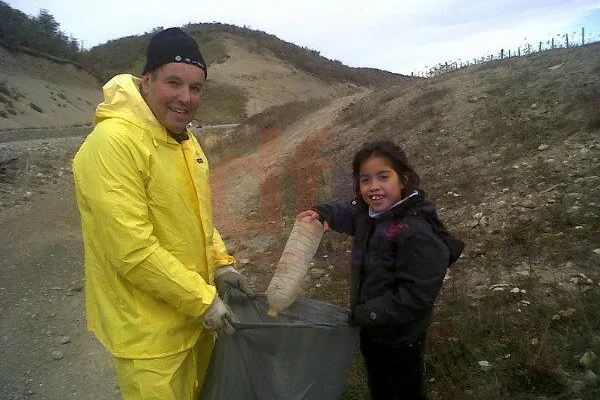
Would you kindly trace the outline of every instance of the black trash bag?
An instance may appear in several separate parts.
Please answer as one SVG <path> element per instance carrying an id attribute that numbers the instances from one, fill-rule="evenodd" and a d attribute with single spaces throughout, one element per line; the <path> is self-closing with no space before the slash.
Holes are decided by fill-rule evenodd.
<path id="1" fill-rule="evenodd" d="M 237 331 L 234 335 L 221 337 L 217 339 L 200 397 L 201 400 L 330 400 L 339 399 L 344 391 L 348 369 L 354 357 L 358 340 L 358 328 L 347 324 L 348 311 L 331 304 L 312 299 L 300 298 L 290 307 L 280 312 L 276 318 L 267 315 L 268 305 L 265 294 L 252 299 L 232 288 L 224 299 L 240 321 L 234 324 Z"/>

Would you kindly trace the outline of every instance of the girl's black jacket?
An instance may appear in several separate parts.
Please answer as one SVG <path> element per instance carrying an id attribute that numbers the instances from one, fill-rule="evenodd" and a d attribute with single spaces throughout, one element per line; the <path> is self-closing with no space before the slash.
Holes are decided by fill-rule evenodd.
<path id="1" fill-rule="evenodd" d="M 351 275 L 350 322 L 362 326 L 362 334 L 379 343 L 392 345 L 410 343 L 424 333 L 432 321 L 435 300 L 440 290 L 448 267 L 460 256 L 464 245 L 449 234 L 439 220 L 433 204 L 425 199 L 422 190 L 415 190 L 398 205 L 375 218 L 370 216 L 365 204 L 354 200 L 348 203 L 335 203 L 331 205 L 320 205 L 314 208 L 322 221 L 326 221 L 332 230 L 354 236 L 351 264 Z"/>

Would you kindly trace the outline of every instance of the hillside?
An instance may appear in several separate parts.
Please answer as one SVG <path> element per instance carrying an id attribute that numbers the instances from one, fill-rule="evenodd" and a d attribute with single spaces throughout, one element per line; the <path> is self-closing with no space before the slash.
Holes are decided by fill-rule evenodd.
<path id="1" fill-rule="evenodd" d="M 365 139 L 392 138 L 404 147 L 422 177 L 423 186 L 451 230 L 468 243 L 465 254 L 448 276 L 431 336 L 428 359 L 433 376 L 433 399 L 596 399 L 600 393 L 597 363 L 589 363 L 589 355 L 600 353 L 597 313 L 600 306 L 600 141 L 600 43 L 577 48 L 558 50 L 474 66 L 410 84 L 356 94 L 298 111 L 296 107 L 278 107 L 250 119 L 233 131 L 203 137 L 209 152 L 220 160 L 213 173 L 214 191 L 220 198 L 215 216 L 232 249 L 253 261 L 245 269 L 255 278 L 257 287 L 265 289 L 296 212 L 319 202 L 346 199 L 351 195 L 350 165 L 353 153 Z M 343 236 L 328 233 L 322 243 L 306 290 L 309 295 L 347 306 L 349 241 Z M 358 400 L 365 387 L 350 387 Z M 481 360 L 490 363 L 493 372 L 481 368 Z"/>
<path id="2" fill-rule="evenodd" d="M 0 130 L 29 128 L 75 126 L 90 124 L 94 108 L 101 99 L 101 85 L 96 78 L 81 68 L 69 63 L 59 63 L 44 57 L 36 56 L 23 52 L 9 50 L 0 44 Z"/>
<path id="3" fill-rule="evenodd" d="M 370 68 L 354 68 L 343 65 L 340 61 L 328 59 L 320 55 L 318 51 L 300 47 L 292 43 L 284 41 L 273 35 L 257 30 L 220 23 L 190 23 L 182 29 L 196 39 L 209 66 L 222 63 L 233 56 L 222 41 L 235 38 L 247 51 L 260 56 L 274 56 L 277 60 L 293 66 L 299 71 L 317 77 L 326 81 L 351 83 L 360 86 L 376 86 L 381 87 L 395 83 L 400 83 L 413 80 L 406 76 Z M 162 28 L 158 27 L 151 32 L 110 41 L 104 44 L 94 47 L 81 55 L 82 63 L 99 76 L 106 79 L 122 71 L 138 73 L 144 66 L 146 46 L 153 34 Z"/>
<path id="4" fill-rule="evenodd" d="M 209 66 L 209 74 L 203 106 L 196 119 L 196 124 L 214 124 L 237 123 L 272 106 L 313 99 L 329 99 L 363 90 L 367 87 L 413 81 L 409 77 L 371 69 L 350 68 L 320 56 L 317 52 L 304 49 L 265 33 L 223 24 L 188 25 L 186 30 L 198 40 Z M 145 49 L 151 33 L 117 39 L 96 47 L 81 55 L 81 66 L 70 62 L 59 63 L 35 53 L 11 50 L 0 44 L 0 130 L 26 128 L 78 126 L 90 123 L 94 108 L 101 98 L 101 84 L 117 73 L 139 74 L 145 61 Z"/>
<path id="5" fill-rule="evenodd" d="M 273 105 L 225 131 L 198 130 L 210 160 L 216 223 L 256 290 L 264 292 L 297 212 L 318 202 L 347 199 L 351 192 L 350 161 L 359 144 L 370 138 L 392 138 L 404 147 L 422 179 L 423 186 L 450 230 L 467 243 L 466 251 L 446 280 L 428 342 L 426 359 L 432 400 L 591 399 L 600 398 L 599 362 L 600 252 L 600 43 L 491 62 L 420 80 L 401 80 L 395 85 L 348 84 L 307 74 L 268 50 L 265 63 L 236 35 L 221 32 L 219 47 L 252 65 L 251 74 L 233 67 L 240 61 L 225 57 L 212 64 L 208 72 L 232 86 L 242 81 L 256 106 Z M 0 323 L 4 361 L 0 366 L 0 398 L 23 398 L 39 393 L 44 398 L 117 399 L 110 362 L 85 330 L 83 314 L 81 243 L 69 169 L 71 158 L 83 139 L 79 137 L 1 144 L 0 151 L 0 203 L 0 229 L 16 234 L 1 237 L 0 281 L 8 283 L 0 291 L 0 302 L 8 305 Z M 340 235 L 326 233 L 306 283 L 306 295 L 347 307 L 349 279 L 348 262 L 349 239 Z M 366 399 L 364 377 L 359 362 L 351 372 L 344 400 Z M 278 77 L 267 95 L 247 77 Z M 302 82 L 293 94 L 280 89 L 281 101 L 275 95 L 277 84 L 294 86 L 291 82 Z M 326 95 L 302 98 L 300 89 L 313 86 Z M 264 73 L 269 64 L 277 64 L 277 73 Z M 75 123 L 66 112 L 62 121 L 68 126 Z M 49 234 L 40 225 L 54 228 Z"/>

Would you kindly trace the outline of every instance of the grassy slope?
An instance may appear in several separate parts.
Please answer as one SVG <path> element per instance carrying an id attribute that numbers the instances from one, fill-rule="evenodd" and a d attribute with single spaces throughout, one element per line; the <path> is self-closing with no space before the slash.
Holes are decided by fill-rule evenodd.
<path id="1" fill-rule="evenodd" d="M 368 126 L 368 136 L 393 138 L 406 147 L 422 174 L 425 188 L 441 208 L 441 213 L 454 231 L 468 243 L 467 253 L 446 285 L 440 301 L 437 323 L 432 329 L 428 358 L 435 399 L 537 399 L 563 395 L 567 398 L 599 398 L 600 388 L 596 382 L 585 377 L 587 371 L 599 373 L 598 363 L 587 370 L 578 361 L 586 351 L 599 352 L 597 312 L 600 306 L 599 274 L 600 250 L 600 141 L 598 135 L 600 115 L 600 44 L 582 48 L 538 54 L 522 59 L 501 61 L 444 75 L 412 88 L 376 94 L 364 100 L 369 106 L 359 104 L 345 112 L 341 122 L 350 127 L 351 146 L 342 149 L 345 166 Z M 494 368 L 487 373 L 480 369 L 478 361 L 489 361 Z M 505 291 L 493 291 L 493 284 L 506 284 Z"/>

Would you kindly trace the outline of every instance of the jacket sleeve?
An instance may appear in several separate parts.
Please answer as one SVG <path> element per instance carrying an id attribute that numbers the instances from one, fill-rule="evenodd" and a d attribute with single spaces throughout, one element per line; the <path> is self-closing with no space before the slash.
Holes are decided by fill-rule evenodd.
<path id="1" fill-rule="evenodd" d="M 102 249 L 106 260 L 115 271 L 141 290 L 163 300 L 187 315 L 198 316 L 204 313 L 213 301 L 216 291 L 215 287 L 210 285 L 196 272 L 188 269 L 166 249 L 162 247 L 153 233 L 153 226 L 150 221 L 144 184 L 145 160 L 139 149 L 129 145 L 126 140 L 114 134 L 90 136 L 84 150 L 80 150 L 75 158 L 73 167 L 77 188 L 78 196 L 84 204 L 93 224 L 92 240 L 94 245 Z"/>
<path id="2" fill-rule="evenodd" d="M 347 234 L 354 237 L 355 227 L 353 216 L 353 208 L 352 203 L 334 203 L 330 205 L 318 205 L 312 208 L 315 211 L 319 214 L 320 220 L 322 222 L 327 222 L 330 228 L 334 231 Z"/>
<path id="3" fill-rule="evenodd" d="M 448 263 L 448 249 L 438 237 L 422 229 L 417 229 L 398 246 L 395 263 L 396 287 L 365 303 L 357 305 L 354 316 L 357 322 L 363 326 L 407 326 L 420 319 L 433 309 L 435 301 L 442 286 Z"/>
<path id="4" fill-rule="evenodd" d="M 235 264 L 237 261 L 233 256 L 228 253 L 226 246 L 219 232 L 214 228 L 213 235 L 213 240 L 214 262 L 215 268 L 218 268 Z"/>
<path id="5" fill-rule="evenodd" d="M 125 274 L 125 278 L 142 290 L 168 303 L 184 314 L 194 316 L 200 316 L 208 309 L 216 295 L 216 287 L 207 284 L 200 275 L 184 267 L 177 259 L 164 249 L 160 247 L 143 261 Z"/>

